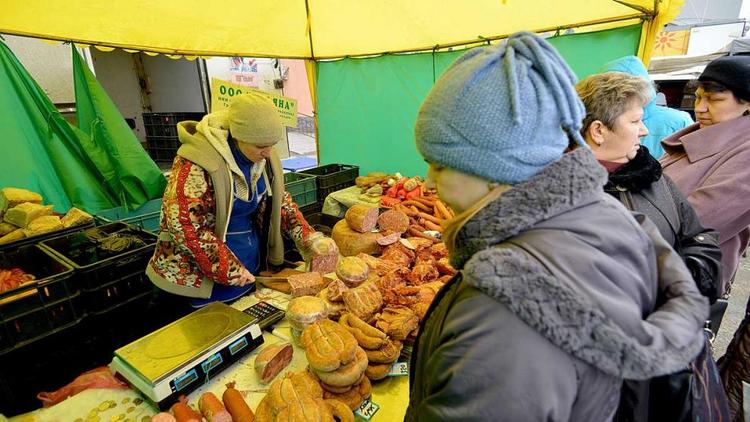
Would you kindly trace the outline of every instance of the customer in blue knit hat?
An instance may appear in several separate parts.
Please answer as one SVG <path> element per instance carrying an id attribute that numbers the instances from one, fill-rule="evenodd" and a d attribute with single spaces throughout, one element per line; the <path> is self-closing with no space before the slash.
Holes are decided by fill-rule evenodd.
<path id="1" fill-rule="evenodd" d="M 551 45 L 532 33 L 517 33 L 500 45 L 470 50 L 447 69 L 424 101 L 416 122 L 416 146 L 430 166 L 428 181 L 434 184 L 440 197 L 459 213 L 444 230 L 451 262 L 460 272 L 441 289 L 423 321 L 413 351 L 410 372 L 410 402 L 405 421 L 609 421 L 615 415 L 622 379 L 646 379 L 682 369 L 696 356 L 702 345 L 702 326 L 708 314 L 707 300 L 701 295 L 681 259 L 661 237 L 654 225 L 641 215 L 634 216 L 602 189 L 608 175 L 582 140 L 579 132 L 585 111 L 575 92 L 575 76 Z M 664 305 L 656 309 L 657 294 L 666 292 Z M 567 153 L 571 144 L 581 146 Z"/>

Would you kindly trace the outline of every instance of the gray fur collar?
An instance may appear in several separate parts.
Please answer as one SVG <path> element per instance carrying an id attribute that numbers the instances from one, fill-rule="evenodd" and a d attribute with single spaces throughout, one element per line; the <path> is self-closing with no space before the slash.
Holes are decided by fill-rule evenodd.
<path id="1" fill-rule="evenodd" d="M 558 280 L 527 254 L 514 247 L 508 246 L 491 248 L 479 252 L 470 259 L 462 273 L 465 282 L 504 304 L 525 323 L 566 352 L 610 375 L 620 378 L 642 380 L 679 371 L 699 353 L 704 343 L 699 335 L 683 348 L 668 344 L 642 344 L 636 339 L 628 335 L 587 298 Z"/>
<path id="2" fill-rule="evenodd" d="M 564 154 L 562 158 L 551 164 L 531 178 L 518 184 L 481 210 L 463 225 L 457 234 L 454 248 L 451 252 L 451 262 L 454 267 L 460 269 L 477 252 L 495 245 L 532 227 L 537 223 L 565 211 L 596 200 L 603 194 L 603 187 L 609 178 L 607 172 L 596 160 L 588 148 L 580 148 L 572 152 Z"/>

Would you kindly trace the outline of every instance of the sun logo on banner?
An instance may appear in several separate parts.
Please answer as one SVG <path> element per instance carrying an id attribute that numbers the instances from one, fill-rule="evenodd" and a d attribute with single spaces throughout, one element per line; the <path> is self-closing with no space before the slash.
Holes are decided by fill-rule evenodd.
<path id="1" fill-rule="evenodd" d="M 689 38 L 689 33 L 688 29 L 683 31 L 672 31 L 670 32 L 662 31 L 657 35 L 654 46 L 653 56 L 666 56 L 683 55 L 687 53 Z"/>

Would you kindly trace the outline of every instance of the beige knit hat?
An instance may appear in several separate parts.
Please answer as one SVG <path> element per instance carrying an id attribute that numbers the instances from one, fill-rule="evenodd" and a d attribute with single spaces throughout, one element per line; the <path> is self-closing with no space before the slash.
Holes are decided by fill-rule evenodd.
<path id="1" fill-rule="evenodd" d="M 240 142 L 258 145 L 272 145 L 284 138 L 285 131 L 275 106 L 269 98 L 259 93 L 251 92 L 233 97 L 228 111 L 229 127 L 233 138 Z"/>

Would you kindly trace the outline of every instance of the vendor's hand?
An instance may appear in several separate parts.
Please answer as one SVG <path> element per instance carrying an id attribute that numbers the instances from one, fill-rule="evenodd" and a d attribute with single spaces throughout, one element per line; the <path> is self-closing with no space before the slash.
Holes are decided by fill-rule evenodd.
<path id="1" fill-rule="evenodd" d="M 244 286 L 255 282 L 255 278 L 252 273 L 243 266 L 242 270 L 239 276 L 231 280 L 230 281 L 230 285 L 237 286 Z"/>

